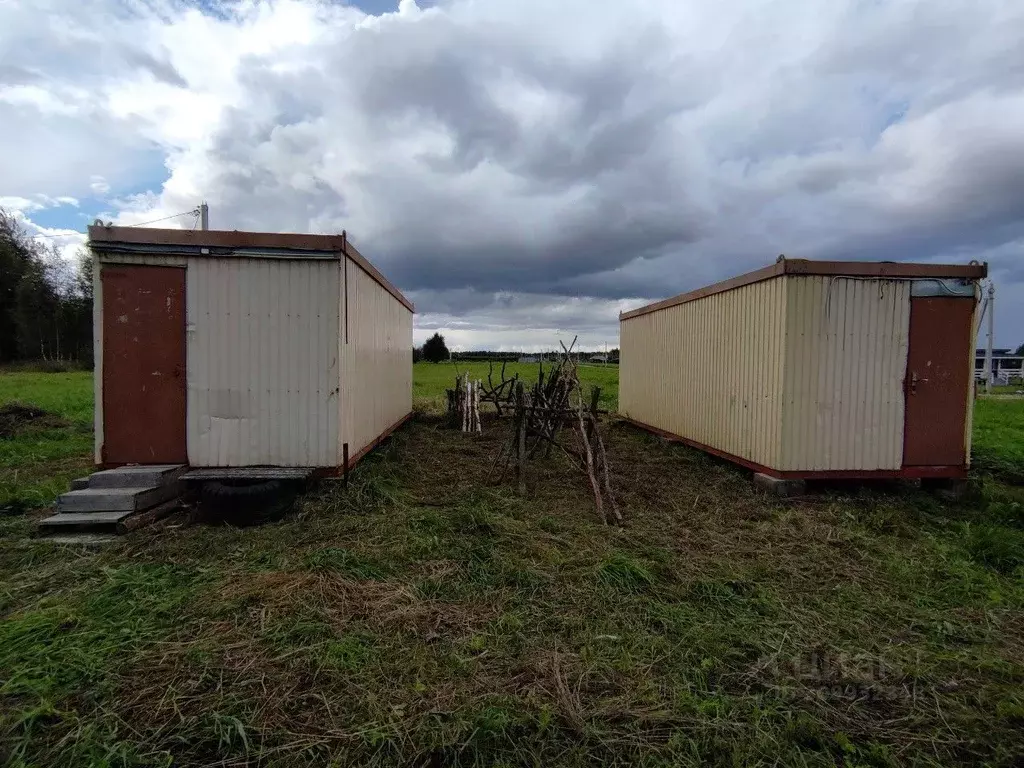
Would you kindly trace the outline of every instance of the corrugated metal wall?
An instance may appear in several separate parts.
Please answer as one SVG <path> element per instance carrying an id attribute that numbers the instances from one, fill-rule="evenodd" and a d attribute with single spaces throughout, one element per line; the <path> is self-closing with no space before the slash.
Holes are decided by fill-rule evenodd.
<path id="1" fill-rule="evenodd" d="M 774 278 L 622 321 L 619 410 L 630 418 L 759 464 L 774 466 L 780 462 L 782 418 L 784 339 L 786 324 L 786 281 Z"/>
<path id="2" fill-rule="evenodd" d="M 908 346 L 911 281 L 864 279 L 837 276 L 789 277 L 786 334 L 785 397 L 783 407 L 782 459 L 775 469 L 808 471 L 898 469 L 902 463 L 904 420 L 903 382 Z"/>
<path id="3" fill-rule="evenodd" d="M 347 259 L 346 276 L 347 313 L 342 306 L 343 318 L 347 317 L 348 329 L 343 326 L 340 341 L 342 368 L 341 434 L 338 446 L 340 465 L 341 443 L 349 442 L 349 457 L 354 456 L 412 410 L 412 313 L 352 260 Z"/>
<path id="4" fill-rule="evenodd" d="M 187 282 L 188 455 L 192 466 L 337 466 L 338 456 L 340 262 L 334 259 L 306 260 L 229 258 L 213 259 L 189 259 Z"/>

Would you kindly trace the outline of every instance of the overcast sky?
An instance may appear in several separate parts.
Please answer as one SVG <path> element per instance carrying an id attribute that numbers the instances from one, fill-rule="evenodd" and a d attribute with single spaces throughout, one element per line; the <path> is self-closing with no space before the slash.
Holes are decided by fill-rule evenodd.
<path id="1" fill-rule="evenodd" d="M 0 205 L 20 212 L 30 229 L 73 251 L 93 217 L 131 225 L 175 214 L 208 200 L 212 228 L 349 233 L 362 251 L 417 303 L 416 340 L 440 328 L 457 348 L 545 348 L 578 332 L 588 348 L 617 345 L 619 311 L 771 263 L 778 257 L 989 262 L 998 292 L 997 345 L 1024 342 L 1024 3 L 1020 0 L 620 0 L 455 0 L 426 3 L 280 1 L 0 0 Z M 162 225 L 192 227 L 193 218 L 181 216 Z"/>

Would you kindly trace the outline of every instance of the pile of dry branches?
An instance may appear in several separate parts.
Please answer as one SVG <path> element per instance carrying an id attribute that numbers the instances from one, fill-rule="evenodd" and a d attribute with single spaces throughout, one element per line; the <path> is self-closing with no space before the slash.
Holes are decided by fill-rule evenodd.
<path id="1" fill-rule="evenodd" d="M 513 409 L 515 398 L 515 387 L 519 380 L 518 372 L 512 378 L 506 378 L 506 361 L 502 361 L 499 384 L 495 385 L 493 381 L 493 362 L 489 362 L 487 384 L 482 387 L 481 394 L 481 401 L 493 403 L 499 417 L 503 415 L 503 404 L 506 409 Z"/>
<path id="2" fill-rule="evenodd" d="M 447 412 L 450 425 L 454 427 L 460 427 L 463 432 L 481 432 L 479 406 L 481 402 L 492 402 L 498 416 L 503 416 L 504 410 L 511 409 L 514 405 L 514 391 L 519 378 L 518 373 L 506 379 L 506 362 L 502 363 L 499 382 L 495 384 L 493 378 L 493 362 L 490 361 L 486 385 L 482 380 L 470 380 L 468 374 L 461 373 L 456 366 L 456 380 L 454 389 L 447 389 Z"/>
<path id="3" fill-rule="evenodd" d="M 612 493 L 606 451 L 599 429 L 599 409 L 600 387 L 593 387 L 588 403 L 584 395 L 576 364 L 571 355 L 575 340 L 568 348 L 562 345 L 563 353 L 545 377 L 543 366 L 539 367 L 538 380 L 527 393 L 522 382 L 516 382 L 514 390 L 513 429 L 512 439 L 503 445 L 490 472 L 501 466 L 498 482 L 503 480 L 510 465 L 513 465 L 519 492 L 525 492 L 525 461 L 543 452 L 545 457 L 550 456 L 552 448 L 558 448 L 587 476 L 594 494 L 596 508 L 603 522 L 609 523 L 609 509 L 614 522 L 622 522 L 622 517 Z M 562 436 L 564 427 L 571 439 Z"/>

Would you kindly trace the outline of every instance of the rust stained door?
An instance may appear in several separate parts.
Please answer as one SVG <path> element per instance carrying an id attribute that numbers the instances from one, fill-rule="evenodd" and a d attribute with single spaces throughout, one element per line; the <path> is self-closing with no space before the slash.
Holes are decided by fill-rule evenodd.
<path id="1" fill-rule="evenodd" d="M 186 420 L 185 270 L 181 268 L 103 265 L 101 272 L 103 311 L 103 462 L 112 464 L 135 463 L 183 463 L 187 461 Z"/>
<path id="2" fill-rule="evenodd" d="M 972 322 L 975 303 L 973 298 L 929 297 L 913 297 L 911 304 L 908 360 L 904 385 L 906 398 L 903 466 L 964 466 L 966 462 L 965 435 L 971 371 L 973 366 Z"/>

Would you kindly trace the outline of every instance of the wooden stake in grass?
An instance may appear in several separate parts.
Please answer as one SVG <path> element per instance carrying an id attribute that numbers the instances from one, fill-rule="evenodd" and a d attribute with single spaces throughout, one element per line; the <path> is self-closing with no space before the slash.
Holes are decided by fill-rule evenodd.
<path id="1" fill-rule="evenodd" d="M 516 433 L 517 487 L 520 494 L 525 494 L 526 488 L 525 480 L 526 434 L 527 421 L 525 392 L 522 382 L 518 382 L 516 386 Z"/>
<path id="2" fill-rule="evenodd" d="M 603 522 L 607 523 L 607 517 L 604 512 L 600 488 L 597 481 L 594 470 L 594 462 L 588 435 L 588 426 L 585 422 L 583 414 L 584 412 L 581 398 L 577 413 L 579 432 L 584 451 L 586 472 L 595 496 L 595 503 L 597 511 Z"/>
<path id="3" fill-rule="evenodd" d="M 481 380 L 470 380 L 468 374 L 458 374 L 456 379 L 455 388 L 447 390 L 447 410 L 448 420 L 451 427 L 457 427 L 463 432 L 482 432 L 482 426 L 479 409 L 483 386 Z"/>
<path id="4" fill-rule="evenodd" d="M 478 433 L 482 432 L 482 429 L 480 417 L 480 406 L 482 382 L 481 380 L 476 380 L 474 388 L 473 411 L 475 426 L 475 431 Z"/>

